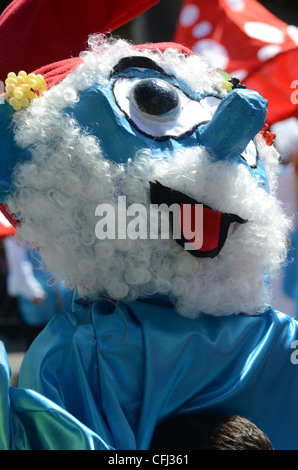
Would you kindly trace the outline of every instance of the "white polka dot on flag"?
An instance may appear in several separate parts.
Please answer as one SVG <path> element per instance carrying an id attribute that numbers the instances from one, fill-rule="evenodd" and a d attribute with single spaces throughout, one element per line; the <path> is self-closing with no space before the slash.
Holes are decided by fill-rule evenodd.
<path id="1" fill-rule="evenodd" d="M 255 0 L 191 0 L 183 0 L 174 40 L 185 45 L 198 54 L 203 56 L 216 68 L 220 68 L 243 81 L 247 87 L 258 91 L 269 101 L 268 116 L 268 122 L 273 123 L 292 116 L 298 116 L 298 105 L 293 98 L 293 87 L 298 78 L 298 28 L 292 25 L 288 25 L 270 12 Z"/>

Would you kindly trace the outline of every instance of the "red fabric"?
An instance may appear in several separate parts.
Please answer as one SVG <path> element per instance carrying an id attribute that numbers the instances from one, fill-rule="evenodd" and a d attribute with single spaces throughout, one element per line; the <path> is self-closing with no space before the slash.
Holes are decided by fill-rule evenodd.
<path id="1" fill-rule="evenodd" d="M 288 25 L 272 14 L 255 0 L 192 0 L 184 0 L 181 10 L 174 40 L 186 45 L 197 53 L 200 53 L 211 60 L 213 65 L 222 68 L 232 75 L 238 76 L 246 86 L 259 92 L 269 101 L 268 120 L 270 124 L 292 116 L 298 116 L 298 108 L 293 99 L 293 82 L 298 79 L 298 28 Z M 217 57 L 213 55 L 216 50 L 220 53 Z"/>
<path id="2" fill-rule="evenodd" d="M 135 48 L 139 50 L 145 49 L 149 49 L 153 51 L 159 51 L 163 52 L 168 49 L 173 48 L 186 55 L 193 55 L 195 54 L 191 49 L 186 46 L 185 45 L 174 42 L 163 42 L 159 43 L 147 43 L 139 45 L 136 45 Z"/>
<path id="3" fill-rule="evenodd" d="M 208 252 L 214 250 L 218 247 L 220 240 L 220 231 L 222 214 L 206 207 L 203 210 L 203 224 L 202 241 L 197 232 L 192 239 L 189 239 L 188 234 L 194 233 L 196 226 L 196 206 L 191 204 L 190 214 L 185 215 L 185 204 L 181 203 L 180 221 L 181 231 L 186 240 L 191 243 L 201 252 Z"/>
<path id="4" fill-rule="evenodd" d="M 5 206 L 2 204 L 0 204 L 0 239 L 6 238 L 8 236 L 12 236 L 16 234 L 16 228 L 12 225 L 10 220 L 10 216 L 7 217 L 7 212 Z M 16 222 L 14 218 L 13 220 Z M 3 208 L 3 213 L 2 211 Z"/>
<path id="5" fill-rule="evenodd" d="M 0 238 L 1 240 L 9 236 L 14 236 L 16 233 L 16 229 L 12 226 L 8 227 L 4 225 L 0 222 Z"/>
<path id="6" fill-rule="evenodd" d="M 203 214 L 203 244 L 199 251 L 206 252 L 211 251 L 217 248 L 219 244 L 220 236 L 220 226 L 222 214 L 221 213 L 205 207 Z"/>
<path id="7" fill-rule="evenodd" d="M 86 49 L 88 35 L 95 33 L 104 33 L 112 31 L 134 18 L 158 2 L 158 0 L 30 0 L 14 0 L 4 11 L 0 17 L 0 80 L 4 81 L 7 75 L 11 71 L 17 72 L 22 69 L 29 73 L 45 65 L 69 58 L 78 56 L 81 51 Z"/>
<path id="8" fill-rule="evenodd" d="M 71 72 L 77 68 L 82 62 L 82 58 L 76 57 L 78 58 L 72 58 L 44 66 L 39 69 L 34 71 L 35 73 L 39 73 L 43 75 L 49 89 L 52 86 L 57 84 L 67 76 Z M 139 50 L 142 49 L 149 49 L 159 51 L 163 51 L 170 47 L 174 48 L 187 55 L 195 54 L 191 50 L 179 44 L 165 42 L 163 43 L 154 43 L 150 44 L 136 45 L 135 48 Z"/>
<path id="9" fill-rule="evenodd" d="M 47 84 L 48 90 L 52 86 L 58 84 L 62 80 L 70 73 L 73 71 L 83 62 L 81 58 L 77 57 L 76 58 L 72 58 L 53 63 L 40 68 L 33 72 L 37 74 L 42 74 Z"/>

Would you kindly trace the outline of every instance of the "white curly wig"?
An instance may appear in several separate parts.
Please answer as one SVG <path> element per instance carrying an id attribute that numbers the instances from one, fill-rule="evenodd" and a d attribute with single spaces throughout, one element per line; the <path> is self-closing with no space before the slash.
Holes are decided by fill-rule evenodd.
<path id="1" fill-rule="evenodd" d="M 100 141 L 81 127 L 79 122 L 64 112 L 65 108 L 75 107 L 79 99 L 78 93 L 92 84 L 95 79 L 103 86 L 108 82 L 111 69 L 122 57 L 139 54 L 154 58 L 170 74 L 174 74 L 195 90 L 203 89 L 210 92 L 216 88 L 222 95 L 226 93 L 221 75 L 210 69 L 204 60 L 197 56 L 186 56 L 173 49 L 158 53 L 143 48 L 141 52 L 124 40 L 108 40 L 99 35 L 90 38 L 90 49 L 82 54 L 83 62 L 78 68 L 23 111 L 16 113 L 14 121 L 15 138 L 18 145 L 31 151 L 31 160 L 19 165 L 14 172 L 13 192 L 7 201 L 10 209 L 21 221 L 20 234 L 39 249 L 48 269 L 58 272 L 71 289 L 76 288 L 81 296 L 94 297 L 104 294 L 112 298 L 131 301 L 157 295 L 164 295 L 171 299 L 180 314 L 196 318 L 199 314 L 226 315 L 241 313 L 253 315 L 263 311 L 269 295 L 264 277 L 275 275 L 286 254 L 286 239 L 290 223 L 284 215 L 281 205 L 274 196 L 275 184 L 274 174 L 278 156 L 274 148 L 269 148 L 258 136 L 258 144 L 267 169 L 271 187 L 270 195 L 260 186 L 244 165 L 234 165 L 227 161 L 212 162 L 208 153 L 200 146 L 174 151 L 172 158 L 160 159 L 153 158 L 150 148 L 129 155 L 127 164 L 119 164 L 104 158 Z M 214 258 L 195 258 L 173 240 L 151 239 L 98 240 L 94 231 L 98 220 L 94 212 L 100 203 L 111 203 L 117 211 L 118 195 L 126 195 L 128 204 L 141 203 L 149 207 L 149 182 L 155 180 L 225 213 L 233 213 L 249 221 L 230 232 L 220 254 Z"/>

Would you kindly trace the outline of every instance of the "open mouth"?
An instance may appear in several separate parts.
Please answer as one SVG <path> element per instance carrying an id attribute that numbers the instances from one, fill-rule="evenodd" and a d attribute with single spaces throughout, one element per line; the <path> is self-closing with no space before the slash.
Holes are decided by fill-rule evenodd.
<path id="1" fill-rule="evenodd" d="M 187 250 L 194 256 L 203 258 L 207 257 L 212 258 L 216 257 L 220 252 L 224 245 L 227 238 L 230 227 L 235 230 L 239 224 L 243 224 L 248 222 L 237 215 L 228 213 L 224 213 L 214 210 L 208 206 L 199 202 L 180 192 L 165 186 L 156 181 L 150 183 L 150 197 L 151 203 L 159 206 L 164 203 L 168 208 L 173 204 L 178 204 L 180 208 L 179 224 L 180 228 L 180 237 L 174 237 L 176 242 L 184 248 L 186 245 L 193 247 Z M 188 234 L 193 233 L 192 227 L 194 226 L 195 208 L 201 206 L 203 212 L 200 242 L 199 244 L 196 237 L 189 238 Z M 191 206 L 190 217 L 186 218 L 181 215 L 185 205 Z M 171 217 L 172 228 L 173 230 L 173 217 Z"/>

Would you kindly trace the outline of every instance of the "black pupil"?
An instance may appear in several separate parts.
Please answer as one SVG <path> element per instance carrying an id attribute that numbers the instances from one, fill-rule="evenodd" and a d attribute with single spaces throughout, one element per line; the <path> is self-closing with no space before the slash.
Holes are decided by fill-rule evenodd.
<path id="1" fill-rule="evenodd" d="M 134 101 L 140 111 L 151 115 L 158 116 L 165 114 L 178 106 L 179 102 L 179 98 L 175 89 L 169 83 L 156 79 L 144 79 L 135 86 L 133 92 Z"/>

